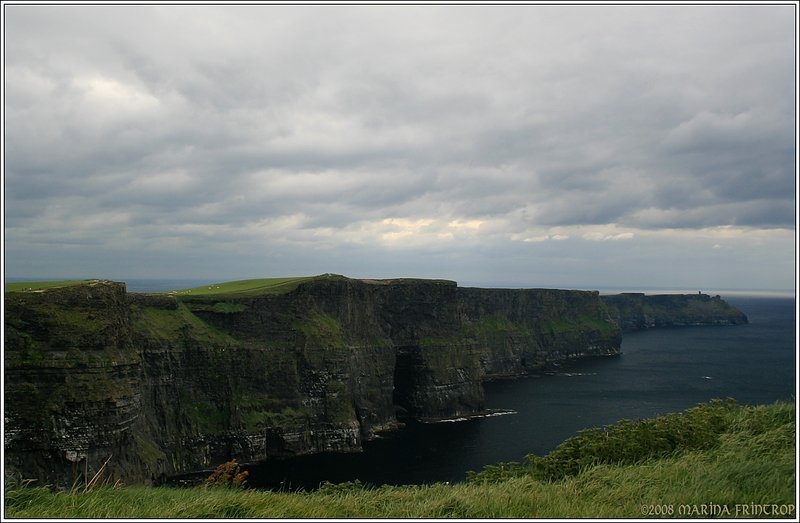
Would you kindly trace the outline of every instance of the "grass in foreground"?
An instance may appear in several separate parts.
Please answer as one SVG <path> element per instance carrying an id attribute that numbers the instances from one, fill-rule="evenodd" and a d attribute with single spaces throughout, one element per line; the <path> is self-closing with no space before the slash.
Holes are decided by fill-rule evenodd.
<path id="1" fill-rule="evenodd" d="M 85 493 L 53 493 L 44 488 L 17 488 L 6 491 L 6 517 L 21 518 L 505 518 L 575 518 L 708 517 L 712 516 L 758 518 L 777 516 L 795 518 L 795 409 L 793 404 L 779 403 L 770 406 L 744 407 L 718 402 L 693 408 L 684 413 L 585 431 L 570 439 L 548 456 L 488 467 L 462 483 L 452 485 L 363 487 L 359 484 L 326 485 L 316 492 L 292 493 L 229 489 L 185 489 L 132 487 L 95 489 Z M 628 435 L 628 441 L 611 441 Z"/>

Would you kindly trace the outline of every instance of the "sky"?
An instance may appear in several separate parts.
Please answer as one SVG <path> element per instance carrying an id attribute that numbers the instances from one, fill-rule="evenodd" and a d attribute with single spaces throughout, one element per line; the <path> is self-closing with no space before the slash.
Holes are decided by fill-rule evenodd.
<path id="1" fill-rule="evenodd" d="M 796 261 L 796 5 L 768 5 L 277 6 L 166 5 L 48 6 L 5 4 L 4 9 L 4 273 L 6 278 L 198 278 L 212 281 L 335 273 L 358 278 L 418 277 L 451 279 L 463 284 L 585 288 L 794 289 Z"/>

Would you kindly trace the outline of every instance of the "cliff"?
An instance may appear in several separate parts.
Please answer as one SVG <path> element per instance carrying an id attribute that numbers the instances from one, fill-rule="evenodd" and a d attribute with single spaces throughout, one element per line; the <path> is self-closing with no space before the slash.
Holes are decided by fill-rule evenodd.
<path id="1" fill-rule="evenodd" d="M 480 359 L 482 375 L 487 378 L 518 376 L 555 365 L 567 360 L 587 356 L 599 356 L 620 354 L 621 334 L 596 291 L 568 291 L 545 289 L 490 289 L 467 288 L 459 290 L 463 329 L 470 332 L 481 348 Z"/>
<path id="2" fill-rule="evenodd" d="M 748 322 L 746 315 L 717 296 L 711 297 L 705 294 L 651 295 L 640 293 L 624 293 L 602 297 L 612 318 L 623 331 L 633 331 L 654 328 L 701 325 L 733 325 L 744 324 Z"/>
<path id="3" fill-rule="evenodd" d="M 4 435 L 6 472 L 38 480 L 39 484 L 67 484 L 87 460 L 95 470 L 108 456 L 108 449 L 114 449 L 118 464 L 124 463 L 125 469 L 117 473 L 128 478 L 139 470 L 133 428 L 142 411 L 143 389 L 141 355 L 134 347 L 128 315 L 129 307 L 124 283 L 97 282 L 88 284 L 28 293 L 10 293 L 5 296 L 4 333 Z"/>
<path id="4" fill-rule="evenodd" d="M 535 289 L 516 290 L 459 288 L 454 282 L 437 280 L 357 280 L 327 275 L 286 287 L 284 291 L 201 295 L 128 294 L 123 283 L 97 281 L 39 291 L 5 294 L 5 459 L 7 472 L 45 484 L 67 486 L 87 468 L 90 475 L 110 456 L 108 473 L 128 483 L 151 483 L 167 475 L 209 468 L 232 457 L 244 462 L 270 457 L 329 451 L 355 451 L 378 431 L 397 428 L 404 419 L 446 418 L 483 411 L 483 380 L 524 374 L 582 356 L 619 354 L 620 330 L 597 292 Z"/>

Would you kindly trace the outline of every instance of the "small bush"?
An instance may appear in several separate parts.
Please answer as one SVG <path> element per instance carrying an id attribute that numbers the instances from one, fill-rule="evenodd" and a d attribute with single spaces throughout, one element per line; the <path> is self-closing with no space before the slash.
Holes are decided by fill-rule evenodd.
<path id="1" fill-rule="evenodd" d="M 250 472 L 240 470 L 240 465 L 234 460 L 218 465 L 204 483 L 205 488 L 213 487 L 234 488 L 246 488 L 246 479 Z"/>

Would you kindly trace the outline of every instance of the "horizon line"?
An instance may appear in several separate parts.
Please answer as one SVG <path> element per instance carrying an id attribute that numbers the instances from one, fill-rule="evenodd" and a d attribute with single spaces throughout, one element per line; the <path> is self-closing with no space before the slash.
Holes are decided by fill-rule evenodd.
<path id="1" fill-rule="evenodd" d="M 542 284 L 541 282 L 529 283 L 494 281 L 478 281 L 468 280 L 460 281 L 449 278 L 421 277 L 404 276 L 400 277 L 388 277 L 377 278 L 344 276 L 353 279 L 394 279 L 405 278 L 425 280 L 448 279 L 455 282 L 460 287 L 497 288 L 517 289 L 536 288 L 575 290 L 596 290 L 603 294 L 612 294 L 632 292 L 639 292 L 647 294 L 658 292 L 673 294 L 694 294 L 698 292 L 705 294 L 768 295 L 788 297 L 796 297 L 796 289 L 760 288 L 745 287 L 731 288 L 721 288 L 709 287 L 705 289 L 683 285 L 668 286 L 650 285 L 621 285 L 617 284 L 589 285 L 575 284 L 563 285 L 562 282 Z M 4 283 L 21 282 L 35 282 L 89 280 L 104 279 L 127 283 L 139 283 L 147 281 L 158 282 L 189 282 L 202 284 L 211 283 L 221 283 L 264 278 L 236 278 L 224 280 L 210 278 L 164 277 L 101 278 L 93 277 L 32 277 L 10 276 L 4 275 Z M 318 276 L 333 273 L 323 273 Z"/>

